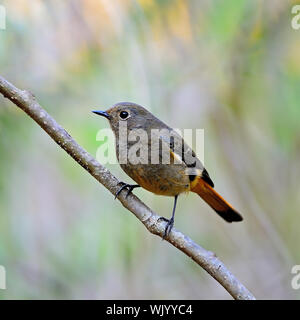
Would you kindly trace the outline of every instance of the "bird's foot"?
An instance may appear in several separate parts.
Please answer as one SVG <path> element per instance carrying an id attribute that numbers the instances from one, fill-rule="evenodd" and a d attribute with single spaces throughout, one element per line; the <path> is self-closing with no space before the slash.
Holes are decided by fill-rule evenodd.
<path id="1" fill-rule="evenodd" d="M 157 220 L 159 221 L 160 220 L 167 222 L 164 233 L 162 240 L 166 239 L 166 237 L 168 237 L 174 225 L 174 218 L 172 217 L 171 219 L 167 219 L 163 217 L 161 217 Z"/>
<path id="2" fill-rule="evenodd" d="M 127 194 L 126 194 L 125 198 L 127 198 L 130 193 L 131 193 L 134 188 L 141 187 L 138 185 L 131 185 L 123 182 L 119 182 L 118 185 L 122 185 L 121 186 L 118 191 L 117 191 L 115 195 L 115 199 L 117 198 L 120 193 L 121 193 L 123 189 L 127 189 L 128 188 Z"/>

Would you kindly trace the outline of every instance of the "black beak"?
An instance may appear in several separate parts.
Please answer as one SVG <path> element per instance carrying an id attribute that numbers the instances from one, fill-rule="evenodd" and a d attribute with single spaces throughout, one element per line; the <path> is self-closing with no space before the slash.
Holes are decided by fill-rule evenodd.
<path id="1" fill-rule="evenodd" d="M 108 119 L 110 119 L 111 118 L 109 114 L 105 111 L 101 111 L 93 110 L 92 112 L 99 115 L 104 117 Z"/>

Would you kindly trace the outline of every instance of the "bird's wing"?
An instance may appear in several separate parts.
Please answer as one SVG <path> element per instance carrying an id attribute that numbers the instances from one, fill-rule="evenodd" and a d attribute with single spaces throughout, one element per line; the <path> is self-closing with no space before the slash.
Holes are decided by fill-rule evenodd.
<path id="1" fill-rule="evenodd" d="M 160 134 L 159 137 L 164 149 L 165 150 L 169 149 L 170 156 L 174 163 L 183 163 L 186 167 L 186 171 L 189 176 L 191 181 L 197 176 L 199 176 L 212 187 L 214 187 L 214 184 L 209 175 L 207 171 L 192 149 L 176 131 L 169 129 L 169 134 Z"/>

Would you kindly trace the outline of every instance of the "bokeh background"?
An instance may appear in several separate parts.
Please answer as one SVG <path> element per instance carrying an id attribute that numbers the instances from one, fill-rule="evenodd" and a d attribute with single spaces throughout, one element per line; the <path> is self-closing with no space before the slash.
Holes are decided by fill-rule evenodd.
<path id="1" fill-rule="evenodd" d="M 1 74 L 17 86 L 32 91 L 41 104 L 82 146 L 95 156 L 100 143 L 95 137 L 99 129 L 108 127 L 108 123 L 90 112 L 93 108 L 105 109 L 118 101 L 130 101 L 142 104 L 171 126 L 177 128 L 203 128 L 205 132 L 205 164 L 219 192 L 244 215 L 244 223 L 226 224 L 195 194 L 181 196 L 177 210 L 176 227 L 207 249 L 215 252 L 234 274 L 260 299 L 298 299 L 300 292 L 291 288 L 291 268 L 300 263 L 300 193 L 299 189 L 300 173 L 299 161 L 300 151 L 300 32 L 291 28 L 291 8 L 295 1 L 269 0 L 189 0 L 91 0 L 1 1 L 7 12 L 6 30 L 0 30 L 0 58 Z M 11 103 L 0 97 L 0 262 L 7 270 L 7 290 L 0 290 L 0 298 L 8 299 L 231 299 L 226 291 L 192 261 L 172 246 L 147 232 L 143 225 L 62 150 L 28 117 Z M 171 214 L 173 199 L 154 195 L 144 190 L 135 190 L 136 194 L 158 213 L 167 217 Z M 117 165 L 108 165 L 109 169 L 123 181 L 130 181 Z"/>

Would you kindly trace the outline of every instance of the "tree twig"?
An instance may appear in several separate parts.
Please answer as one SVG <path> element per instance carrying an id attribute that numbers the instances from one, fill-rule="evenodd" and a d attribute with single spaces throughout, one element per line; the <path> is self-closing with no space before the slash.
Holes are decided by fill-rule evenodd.
<path id="1" fill-rule="evenodd" d="M 47 132 L 50 137 L 97 180 L 109 190 L 114 195 L 118 189 L 118 179 L 99 163 L 72 138 L 39 104 L 33 94 L 27 91 L 19 89 L 0 76 L 0 93 L 20 108 L 32 118 L 43 129 Z M 225 266 L 212 252 L 206 250 L 197 244 L 185 235 L 173 228 L 170 234 L 165 240 L 170 243 L 191 258 L 223 286 L 233 298 L 243 300 L 254 300 L 255 298 L 249 291 Z M 147 207 L 139 198 L 132 194 L 125 198 L 126 192 L 121 192 L 118 198 L 122 205 L 134 214 L 144 225 L 151 233 L 163 237 L 166 222 L 159 220 L 160 216 Z"/>

